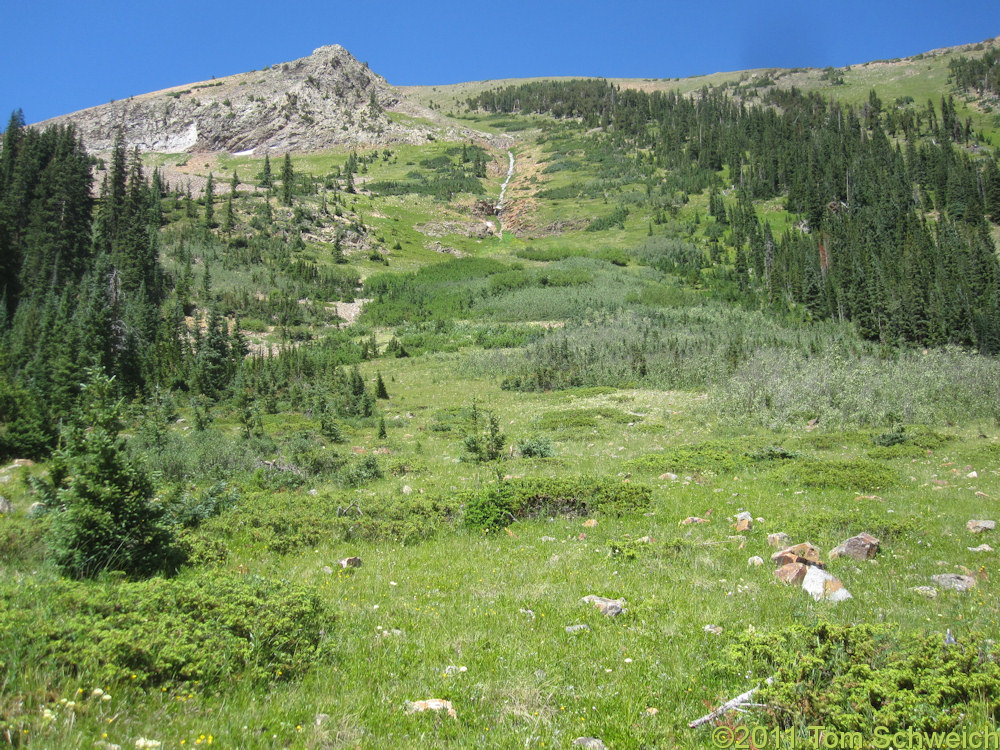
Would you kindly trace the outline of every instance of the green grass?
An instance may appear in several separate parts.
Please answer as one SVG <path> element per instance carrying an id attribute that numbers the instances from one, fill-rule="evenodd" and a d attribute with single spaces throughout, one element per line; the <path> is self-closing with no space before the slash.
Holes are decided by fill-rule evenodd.
<path id="1" fill-rule="evenodd" d="M 257 372 L 273 389 L 262 406 L 261 435 L 245 440 L 241 408 L 234 398 L 211 406 L 212 425 L 199 432 L 190 395 L 177 392 L 159 449 L 149 435 L 149 414 L 137 403 L 127 427 L 136 453 L 146 455 L 163 503 L 188 503 L 190 563 L 174 581 L 65 583 L 45 561 L 47 520 L 26 515 L 36 497 L 26 480 L 47 465 L 0 471 L 0 491 L 15 508 L 0 520 L 0 737 L 14 746 L 82 748 L 157 739 L 164 747 L 215 746 L 247 748 L 570 747 L 577 736 L 600 736 L 608 747 L 711 747 L 711 729 L 686 724 L 793 662 L 826 627 L 880 625 L 885 650 L 903 655 L 912 633 L 938 643 L 949 628 L 966 654 L 1000 634 L 1000 608 L 990 556 L 968 549 L 994 539 L 966 531 L 966 520 L 989 517 L 1000 490 L 1000 370 L 995 360 L 952 349 L 886 351 L 839 322 L 805 323 L 792 312 L 750 309 L 720 299 L 708 258 L 707 191 L 683 196 L 668 174 L 636 168 L 634 156 L 596 145 L 577 123 L 463 112 L 458 101 L 500 81 L 418 92 L 469 127 L 515 136 L 519 165 L 535 162 L 534 180 L 519 172 L 508 195 L 529 204 L 522 230 L 478 239 L 453 228 L 474 221 L 472 196 L 368 196 L 366 183 L 431 177 L 461 150 L 461 141 L 392 146 L 369 165 L 326 228 L 361 224 L 372 243 L 388 251 L 388 267 L 357 250 L 335 265 L 321 220 L 301 220 L 274 200 L 273 243 L 259 262 L 218 238 L 207 240 L 176 212 L 163 248 L 166 271 L 182 275 L 185 251 L 193 254 L 192 302 L 204 309 L 201 270 L 210 263 L 213 300 L 226 307 L 246 290 L 245 326 L 258 342 L 294 352 Z M 855 598 L 835 606 L 774 582 L 770 566 L 748 566 L 750 556 L 769 557 L 768 534 L 780 532 L 829 550 L 864 530 L 883 542 L 874 561 L 828 563 Z M 859 102 L 875 84 L 886 103 L 897 95 L 940 97 L 945 56 L 845 70 L 843 87 L 819 81 L 821 71 L 768 72 L 776 81 Z M 370 418 L 336 414 L 342 442 L 329 438 L 317 399 L 328 397 L 334 374 L 294 356 L 320 350 L 351 367 L 356 361 L 369 388 L 380 373 L 390 395 Z M 295 261 L 355 273 L 373 298 L 354 327 L 335 332 L 327 295 L 288 270 Z M 909 591 L 939 573 L 978 572 L 987 573 L 974 591 L 925 599 Z M 505 435 L 501 460 L 472 461 L 465 442 L 489 413 Z M 323 177 L 345 164 L 348 150 L 293 156 L 297 172 Z M 730 73 L 684 79 L 621 82 L 638 87 L 687 91 L 741 79 Z M 513 501 L 488 523 L 493 533 L 469 527 L 469 511 L 499 496 Z M 776 199 L 756 206 L 777 237 L 795 222 Z M 627 599 L 626 613 L 609 619 L 579 600 L 588 594 Z M 406 701 L 451 700 L 457 716 L 406 713 Z M 219 164 L 251 181 L 263 162 L 248 157 L 220 157 Z M 482 195 L 497 197 L 507 157 L 497 148 Z M 519 457 L 515 445 L 531 439 L 551 446 L 551 457 Z M 994 709 L 970 699 L 961 711 L 993 727 Z M 621 206 L 629 210 L 622 227 L 585 228 Z M 243 194 L 237 201 L 240 222 L 249 222 L 262 198 Z M 747 509 L 755 519 L 752 530 L 737 536 L 733 516 Z M 114 622 L 160 653 L 131 649 Z M 774 718 L 762 710 L 735 721 L 772 727 Z M 318 212 L 319 196 L 297 196 L 297 207 Z M 364 561 L 358 569 L 341 569 L 338 560 L 356 554 Z M 619 508 L 591 502 L 602 494 L 624 498 Z M 146 666 L 127 673 L 108 666 L 114 660 Z M 245 625 L 271 606 L 267 627 Z M 151 156 L 149 164 L 177 163 L 177 156 Z M 293 248 L 296 227 L 310 238 Z M 183 602 L 191 617 L 172 620 Z M 690 515 L 709 522 L 681 526 Z"/>

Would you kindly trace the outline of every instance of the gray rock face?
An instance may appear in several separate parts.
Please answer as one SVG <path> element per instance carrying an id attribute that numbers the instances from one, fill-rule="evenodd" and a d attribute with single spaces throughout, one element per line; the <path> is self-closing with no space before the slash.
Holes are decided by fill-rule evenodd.
<path id="1" fill-rule="evenodd" d="M 319 47 L 310 56 L 262 70 L 172 88 L 105 104 L 50 120 L 38 125 L 75 123 L 89 152 L 110 151 L 118 129 L 122 130 L 128 148 L 169 153 L 197 151 L 245 153 L 251 151 L 312 151 L 343 144 L 374 145 L 396 142 L 423 142 L 433 129 L 425 124 L 393 122 L 384 111 L 398 108 L 413 109 L 416 105 L 402 99 L 398 92 L 339 45 Z"/>
<path id="2" fill-rule="evenodd" d="M 931 579 L 939 586 L 944 589 L 962 592 L 967 591 L 973 588 L 977 585 L 976 579 L 971 576 L 955 574 L 939 574 L 931 576 Z"/>

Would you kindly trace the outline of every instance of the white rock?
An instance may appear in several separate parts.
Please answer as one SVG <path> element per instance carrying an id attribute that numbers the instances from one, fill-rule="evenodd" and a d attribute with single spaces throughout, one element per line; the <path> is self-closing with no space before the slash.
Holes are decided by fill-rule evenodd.
<path id="1" fill-rule="evenodd" d="M 813 597 L 816 601 L 823 600 L 838 602 L 853 598 L 849 591 L 843 587 L 842 583 L 827 571 L 815 566 L 808 566 L 806 575 L 802 582 L 802 588 Z"/>
<path id="2" fill-rule="evenodd" d="M 764 561 L 762 557 L 758 556 L 754 556 L 748 559 L 748 566 L 759 567 L 764 565 Z"/>

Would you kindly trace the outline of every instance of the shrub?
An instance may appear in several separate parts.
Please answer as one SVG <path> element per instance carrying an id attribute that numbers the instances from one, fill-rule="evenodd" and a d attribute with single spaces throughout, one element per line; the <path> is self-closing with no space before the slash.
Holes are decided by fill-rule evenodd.
<path id="1" fill-rule="evenodd" d="M 350 486 L 359 486 L 374 480 L 383 478 L 384 474 L 375 455 L 369 454 L 364 456 L 342 474 L 344 483 Z"/>
<path id="2" fill-rule="evenodd" d="M 856 491 L 874 491 L 895 485 L 899 479 L 897 473 L 885 465 L 867 459 L 853 459 L 839 460 L 831 459 L 819 460 L 807 458 L 789 465 L 777 467 L 768 473 L 768 478 L 787 486 L 810 487 Z"/>
<path id="3" fill-rule="evenodd" d="M 304 586 L 254 577 L 225 576 L 182 580 L 157 578 L 141 582 L 80 583 L 63 580 L 45 584 L 44 591 L 34 585 L 16 594 L 20 606 L 0 623 L 0 641 L 26 651 L 6 665 L 45 660 L 92 684 L 110 685 L 119 682 L 149 686 L 202 682 L 211 684 L 222 679 L 281 680 L 301 675 L 319 655 L 324 632 L 333 622 L 317 594 Z"/>
<path id="4" fill-rule="evenodd" d="M 647 510 L 652 502 L 652 491 L 646 486 L 613 480 L 588 477 L 568 477 L 557 479 L 530 478 L 503 481 L 466 497 L 465 523 L 468 527 L 495 530 L 517 520 L 536 516 L 565 514 L 584 515 L 597 512 L 614 515 Z"/>
<path id="5" fill-rule="evenodd" d="M 551 440 L 543 436 L 536 436 L 517 442 L 517 448 L 521 455 L 525 457 L 531 457 L 546 458 L 554 456 L 555 452 Z"/>
<path id="6" fill-rule="evenodd" d="M 797 626 L 773 632 L 749 631 L 735 636 L 720 659 L 711 665 L 745 684 L 746 673 L 759 679 L 774 676 L 773 684 L 762 687 L 753 699 L 768 708 L 757 717 L 771 726 L 794 727 L 806 733 L 809 726 L 822 726 L 827 730 L 859 732 L 870 737 L 878 727 L 889 733 L 912 728 L 920 733 L 960 729 L 970 715 L 992 715 L 1000 695 L 1000 662 L 994 641 L 970 635 L 954 646 L 945 645 L 940 631 L 899 633 L 894 625 L 836 625 L 823 623 L 809 627 Z"/>

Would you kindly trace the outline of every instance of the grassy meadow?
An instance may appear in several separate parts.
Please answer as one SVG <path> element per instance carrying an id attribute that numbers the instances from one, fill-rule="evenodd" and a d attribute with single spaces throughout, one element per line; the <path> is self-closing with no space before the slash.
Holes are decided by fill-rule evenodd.
<path id="1" fill-rule="evenodd" d="M 996 725 L 1000 704 L 1000 577 L 994 532 L 972 533 L 969 519 L 1000 520 L 1000 362 L 959 348 L 888 347 L 862 338 L 851 325 L 735 297 L 723 227 L 708 213 L 708 190 L 687 192 L 660 173 L 654 189 L 642 160 L 607 147 L 572 122 L 463 113 L 465 125 L 511 134 L 517 159 L 503 240 L 472 209 L 478 197 L 498 197 L 508 161 L 505 151 L 491 150 L 481 191 L 392 193 L 401 181 L 416 190 L 455 178 L 463 142 L 442 140 L 369 152 L 349 194 L 341 176 L 349 151 L 293 157 L 304 186 L 292 208 L 250 189 L 235 192 L 236 236 L 266 211 L 272 218 L 243 241 L 199 231 L 181 203 L 166 197 L 160 263 L 186 284 L 189 326 L 213 298 L 256 345 L 247 377 L 230 394 L 206 401 L 183 389 L 122 405 L 128 455 L 148 470 L 189 557 L 175 576 L 131 580 L 111 572 L 85 583 L 60 577 L 46 547 L 53 514 L 31 509 L 50 464 L 15 462 L 0 469 L 0 492 L 14 507 L 0 522 L 0 745 L 45 748 L 569 748 L 582 736 L 616 749 L 714 746 L 711 724 L 690 730 L 688 723 L 773 676 L 756 709 L 719 719 L 725 725 L 871 732 L 877 726 L 937 731 Z M 784 532 L 792 543 L 811 542 L 853 598 L 836 604 L 775 581 L 768 535 Z M 880 539 L 878 555 L 867 561 L 828 557 L 835 545 L 864 531 Z M 216 184 L 216 217 L 232 171 L 254 183 L 262 160 L 225 156 Z M 776 200 L 754 206 L 778 234 L 797 220 Z M 590 595 L 626 600 L 623 613 L 609 618 L 581 599 Z M 932 575 L 970 575 L 977 585 L 966 592 L 944 591 Z M 349 326 L 331 304 L 367 300 Z M 412 702 L 449 700 L 454 713 L 410 710 Z M 351 396 L 346 380 L 355 367 L 363 386 Z M 346 259 L 332 252 L 333 236 L 345 237 Z M 752 515 L 751 528 L 737 531 L 737 513 Z M 913 589 L 937 587 L 933 599 Z"/>

